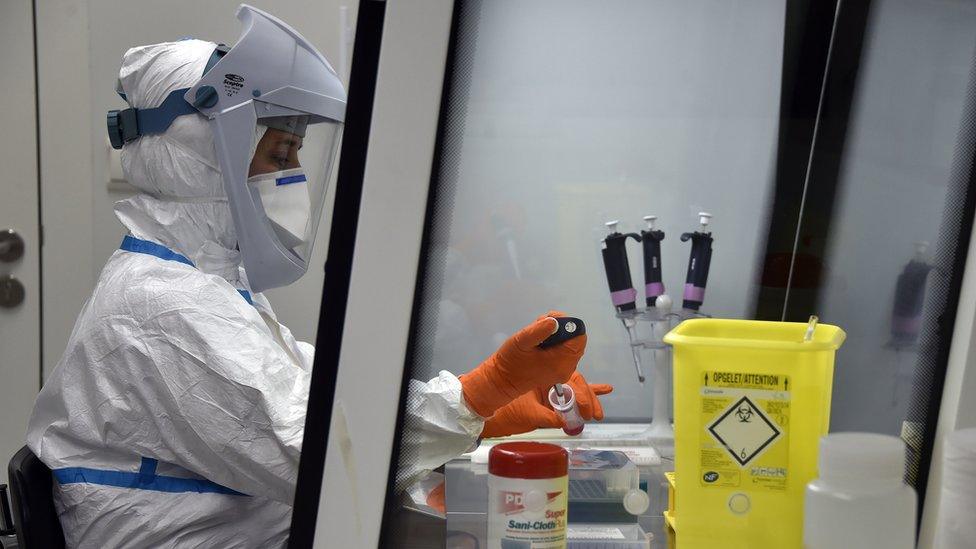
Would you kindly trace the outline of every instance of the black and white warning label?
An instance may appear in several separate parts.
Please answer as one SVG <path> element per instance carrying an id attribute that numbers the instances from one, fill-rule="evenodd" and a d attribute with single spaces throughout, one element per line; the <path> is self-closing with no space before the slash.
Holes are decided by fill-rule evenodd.
<path id="1" fill-rule="evenodd" d="M 789 455 L 788 440 L 790 404 L 789 376 L 712 371 L 705 373 L 701 388 L 701 426 L 703 430 L 700 451 L 700 481 L 703 486 L 785 489 L 789 468 Z"/>
<path id="2" fill-rule="evenodd" d="M 709 426 L 708 430 L 729 452 L 732 457 L 741 465 L 745 466 L 754 459 L 783 433 L 746 395 L 734 403 Z"/>

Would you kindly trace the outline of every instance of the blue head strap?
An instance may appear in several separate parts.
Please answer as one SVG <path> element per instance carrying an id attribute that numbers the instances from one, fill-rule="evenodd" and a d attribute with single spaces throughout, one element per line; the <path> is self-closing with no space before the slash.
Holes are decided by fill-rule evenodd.
<path id="1" fill-rule="evenodd" d="M 121 149 L 123 145 L 143 135 L 164 133 L 177 117 L 198 112 L 196 107 L 209 107 L 216 103 L 217 97 L 216 90 L 209 86 L 203 86 L 196 95 L 194 103 L 189 103 L 183 97 L 190 88 L 184 88 L 171 91 L 159 107 L 143 109 L 130 108 L 122 110 L 110 110 L 107 114 L 107 128 L 112 148 Z M 229 51 L 228 47 L 222 44 L 217 46 L 209 59 L 204 71 L 204 75 Z M 118 93 L 126 101 L 125 94 Z"/>

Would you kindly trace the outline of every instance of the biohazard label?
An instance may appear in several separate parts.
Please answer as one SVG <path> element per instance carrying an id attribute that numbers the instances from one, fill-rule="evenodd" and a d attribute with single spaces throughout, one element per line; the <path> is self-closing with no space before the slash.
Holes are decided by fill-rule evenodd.
<path id="1" fill-rule="evenodd" d="M 701 391 L 701 416 L 700 481 L 702 486 L 712 486 L 785 490 L 789 472 L 789 451 L 788 437 L 790 414 L 790 380 L 788 376 L 737 372 L 709 371 L 703 375 Z"/>
<path id="2" fill-rule="evenodd" d="M 744 466 L 750 462 L 781 435 L 781 431 L 777 427 L 749 398 L 744 396 L 730 407 L 716 420 L 709 426 L 708 430 L 729 452 L 736 461 Z"/>

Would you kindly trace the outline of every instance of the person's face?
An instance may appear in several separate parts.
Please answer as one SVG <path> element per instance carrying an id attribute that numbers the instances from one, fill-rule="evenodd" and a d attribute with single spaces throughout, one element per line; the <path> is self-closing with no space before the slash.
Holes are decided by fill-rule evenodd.
<path id="1" fill-rule="evenodd" d="M 249 168 L 248 177 L 284 170 L 301 167 L 298 157 L 298 152 L 302 146 L 302 138 L 296 135 L 272 128 L 268 128 L 259 142 Z"/>

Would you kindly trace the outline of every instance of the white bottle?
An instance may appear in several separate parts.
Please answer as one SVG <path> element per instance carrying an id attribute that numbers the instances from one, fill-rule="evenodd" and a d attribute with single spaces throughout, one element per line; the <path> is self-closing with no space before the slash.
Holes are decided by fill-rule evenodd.
<path id="1" fill-rule="evenodd" d="M 915 544 L 916 495 L 913 489 L 904 483 L 905 446 L 902 440 L 892 436 L 864 433 L 836 433 L 822 438 L 820 445 L 819 477 L 808 484 L 805 497 L 803 542 L 805 549 L 829 549 L 846 548 L 869 549 L 913 549 Z"/>
<path id="2" fill-rule="evenodd" d="M 938 522 L 936 538 L 934 545 L 935 549 L 971 549 L 976 541 L 976 523 L 973 519 L 973 511 L 976 507 L 976 429 L 972 428 L 954 432 L 946 437 L 944 448 L 940 502 L 938 509 Z"/>

